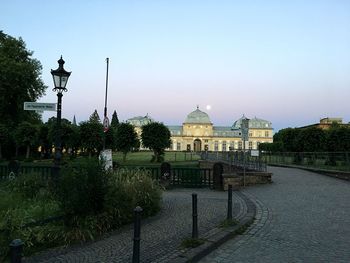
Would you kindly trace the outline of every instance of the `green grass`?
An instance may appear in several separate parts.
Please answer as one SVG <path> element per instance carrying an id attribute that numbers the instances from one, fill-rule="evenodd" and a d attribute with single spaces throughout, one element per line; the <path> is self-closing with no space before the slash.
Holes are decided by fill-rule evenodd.
<path id="1" fill-rule="evenodd" d="M 225 228 L 237 225 L 239 222 L 239 221 L 235 219 L 231 219 L 231 220 L 226 219 L 220 223 L 219 226 L 221 228 Z"/>
<path id="2" fill-rule="evenodd" d="M 123 154 L 119 152 L 113 153 L 113 160 L 118 162 L 121 166 L 151 166 L 156 167 L 160 166 L 160 163 L 152 163 L 150 162 L 152 158 L 153 152 L 149 151 L 142 151 L 138 152 L 128 153 L 127 157 L 125 162 L 123 162 Z M 169 162 L 172 166 L 179 167 L 197 167 L 200 156 L 197 154 L 189 152 L 165 152 L 164 161 Z"/>

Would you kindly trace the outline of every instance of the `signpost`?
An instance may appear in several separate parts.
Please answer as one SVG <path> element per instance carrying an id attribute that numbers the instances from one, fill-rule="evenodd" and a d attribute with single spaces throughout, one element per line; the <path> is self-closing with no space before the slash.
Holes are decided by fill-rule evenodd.
<path id="1" fill-rule="evenodd" d="M 246 156 L 245 152 L 246 146 L 245 148 L 246 143 L 249 139 L 249 119 L 245 117 L 242 118 L 241 127 L 242 134 L 243 146 L 243 185 L 245 188 L 245 184 L 246 166 Z"/>
<path id="2" fill-rule="evenodd" d="M 56 103 L 47 103 L 29 102 L 24 102 L 24 110 L 30 110 L 42 112 L 43 111 L 56 111 Z"/>

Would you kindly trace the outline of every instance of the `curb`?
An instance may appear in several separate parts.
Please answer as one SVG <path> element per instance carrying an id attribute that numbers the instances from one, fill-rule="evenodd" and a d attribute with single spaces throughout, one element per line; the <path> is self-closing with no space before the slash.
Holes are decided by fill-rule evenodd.
<path id="1" fill-rule="evenodd" d="M 221 245 L 227 241 L 240 234 L 238 232 L 244 231 L 253 223 L 256 213 L 256 206 L 247 196 L 240 192 L 236 193 L 243 199 L 246 204 L 247 208 L 247 213 L 239 220 L 239 224 L 237 225 L 225 228 L 215 228 L 210 231 L 204 236 L 201 238 L 205 240 L 205 243 L 195 248 L 188 249 L 184 252 L 178 255 L 179 256 L 170 262 L 176 263 L 197 262 L 208 254 L 216 249 Z"/>

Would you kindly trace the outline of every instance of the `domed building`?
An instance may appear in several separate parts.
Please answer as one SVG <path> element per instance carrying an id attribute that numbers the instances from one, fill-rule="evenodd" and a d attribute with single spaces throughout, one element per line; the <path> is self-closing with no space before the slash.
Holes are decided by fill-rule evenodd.
<path id="1" fill-rule="evenodd" d="M 208 114 L 200 110 L 197 105 L 197 109 L 187 115 L 182 125 L 174 126 L 168 126 L 171 133 L 171 147 L 167 150 L 180 151 L 220 151 L 239 150 L 243 149 L 243 145 L 241 125 L 243 118 L 247 118 L 244 115 L 230 126 L 214 126 Z M 248 131 L 249 139 L 246 143 L 246 149 L 258 149 L 258 145 L 265 142 L 272 143 L 273 141 L 273 130 L 271 122 L 255 117 L 249 121 L 249 129 Z M 127 120 L 135 126 L 136 131 L 140 134 L 140 128 L 145 119 L 140 120 L 140 122 L 135 123 L 135 118 Z M 147 120 L 153 121 L 147 114 Z"/>

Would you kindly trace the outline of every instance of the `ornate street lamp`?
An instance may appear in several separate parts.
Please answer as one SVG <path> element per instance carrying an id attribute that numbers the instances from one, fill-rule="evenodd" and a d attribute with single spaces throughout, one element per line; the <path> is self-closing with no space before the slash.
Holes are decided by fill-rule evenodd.
<path id="1" fill-rule="evenodd" d="M 60 132 L 61 126 L 61 117 L 62 101 L 63 91 L 67 93 L 66 85 L 71 72 L 67 72 L 63 67 L 63 66 L 65 62 L 62 58 L 62 55 L 61 57 L 58 61 L 59 67 L 55 70 L 51 70 L 51 74 L 52 74 L 55 87 L 52 91 L 57 92 L 58 101 L 57 106 L 57 125 L 56 130 L 55 151 L 55 155 L 54 162 L 56 167 L 56 171 L 58 174 L 58 171 L 62 155 L 61 152 L 61 136 Z"/>

